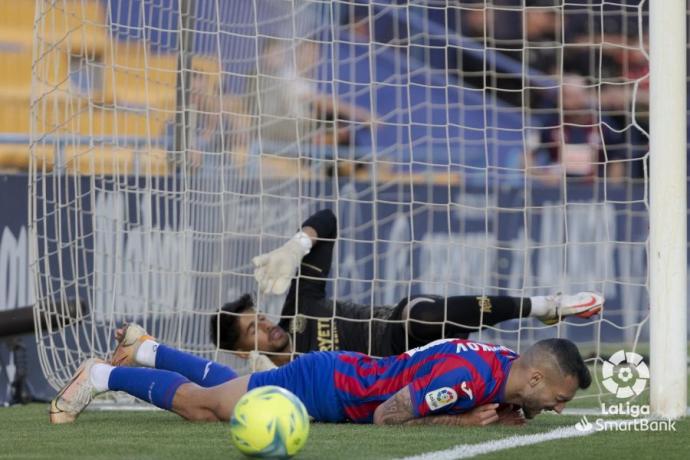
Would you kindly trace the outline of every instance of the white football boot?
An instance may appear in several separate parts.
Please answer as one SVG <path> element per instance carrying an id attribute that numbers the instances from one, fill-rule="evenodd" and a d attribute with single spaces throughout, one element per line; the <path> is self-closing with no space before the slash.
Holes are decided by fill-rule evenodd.
<path id="1" fill-rule="evenodd" d="M 51 401 L 49 415 L 51 424 L 58 424 L 73 423 L 79 415 L 100 392 L 96 390 L 90 379 L 91 370 L 94 364 L 106 364 L 106 361 L 96 358 L 90 358 L 83 362 L 71 379 L 59 392 L 55 398 Z"/>
<path id="2" fill-rule="evenodd" d="M 538 317 L 539 320 L 548 325 L 556 324 L 564 318 L 571 316 L 587 319 L 601 312 L 603 308 L 604 302 L 603 296 L 597 293 L 584 291 L 571 295 L 558 294 L 546 297 L 548 311 L 545 315 Z"/>

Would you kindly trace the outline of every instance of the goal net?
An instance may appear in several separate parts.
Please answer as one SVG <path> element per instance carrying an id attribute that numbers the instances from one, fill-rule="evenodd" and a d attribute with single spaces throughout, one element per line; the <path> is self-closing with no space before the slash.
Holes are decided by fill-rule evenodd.
<path id="1" fill-rule="evenodd" d="M 328 295 L 370 305 L 392 305 L 410 294 L 534 296 L 594 289 L 607 297 L 603 314 L 588 320 L 567 320 L 551 327 L 529 318 L 511 320 L 478 332 L 473 336 L 521 349 L 541 338 L 559 336 L 574 339 L 595 368 L 620 347 L 647 355 L 649 303 L 647 261 L 648 220 L 647 157 L 648 108 L 647 5 L 645 0 L 586 1 L 510 0 L 397 2 L 245 0 L 149 1 L 37 0 L 32 105 L 31 230 L 40 362 L 52 386 L 62 385 L 84 357 L 112 352 L 114 329 L 123 322 L 139 322 L 162 341 L 204 356 L 228 359 L 210 340 L 209 322 L 220 306 L 248 291 L 274 320 L 279 315 L 283 299 L 258 295 L 250 258 L 280 246 L 313 211 L 331 207 L 338 217 L 338 235 Z M 75 315 L 61 309 L 72 298 L 89 306 Z M 38 155 L 51 145 L 53 155 Z"/>

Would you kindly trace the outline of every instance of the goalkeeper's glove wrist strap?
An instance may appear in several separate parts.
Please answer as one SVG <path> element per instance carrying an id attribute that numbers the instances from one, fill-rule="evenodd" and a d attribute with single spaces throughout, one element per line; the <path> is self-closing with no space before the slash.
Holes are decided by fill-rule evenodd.
<path id="1" fill-rule="evenodd" d="M 299 231 L 294 235 L 292 239 L 298 242 L 304 251 L 304 255 L 307 255 L 310 251 L 312 247 L 312 241 L 309 235 L 303 231 Z"/>

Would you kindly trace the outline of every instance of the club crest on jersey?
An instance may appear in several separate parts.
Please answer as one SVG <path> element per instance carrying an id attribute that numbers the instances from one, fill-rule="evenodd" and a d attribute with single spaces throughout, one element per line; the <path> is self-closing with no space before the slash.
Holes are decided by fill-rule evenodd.
<path id="1" fill-rule="evenodd" d="M 305 317 L 298 316 L 289 322 L 289 332 L 292 334 L 300 334 L 304 332 L 306 328 L 306 324 L 307 322 Z"/>
<path id="2" fill-rule="evenodd" d="M 431 410 L 436 410 L 451 404 L 458 400 L 458 396 L 456 391 L 452 388 L 448 387 L 444 387 L 425 394 L 425 400 Z"/>

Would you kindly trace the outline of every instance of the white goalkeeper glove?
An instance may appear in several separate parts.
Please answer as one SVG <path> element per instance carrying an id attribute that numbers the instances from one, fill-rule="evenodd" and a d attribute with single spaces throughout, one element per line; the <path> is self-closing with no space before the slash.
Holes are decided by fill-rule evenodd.
<path id="1" fill-rule="evenodd" d="M 255 350 L 252 350 L 249 354 L 249 361 L 253 372 L 259 372 L 274 369 L 278 367 L 266 356 L 262 354 Z"/>
<path id="2" fill-rule="evenodd" d="M 259 286 L 259 290 L 266 294 L 280 295 L 287 291 L 288 287 L 300 264 L 303 257 L 309 253 L 312 245 L 310 237 L 305 232 L 299 232 L 290 240 L 278 249 L 265 254 L 259 255 L 251 260 L 255 267 L 254 276 Z"/>

